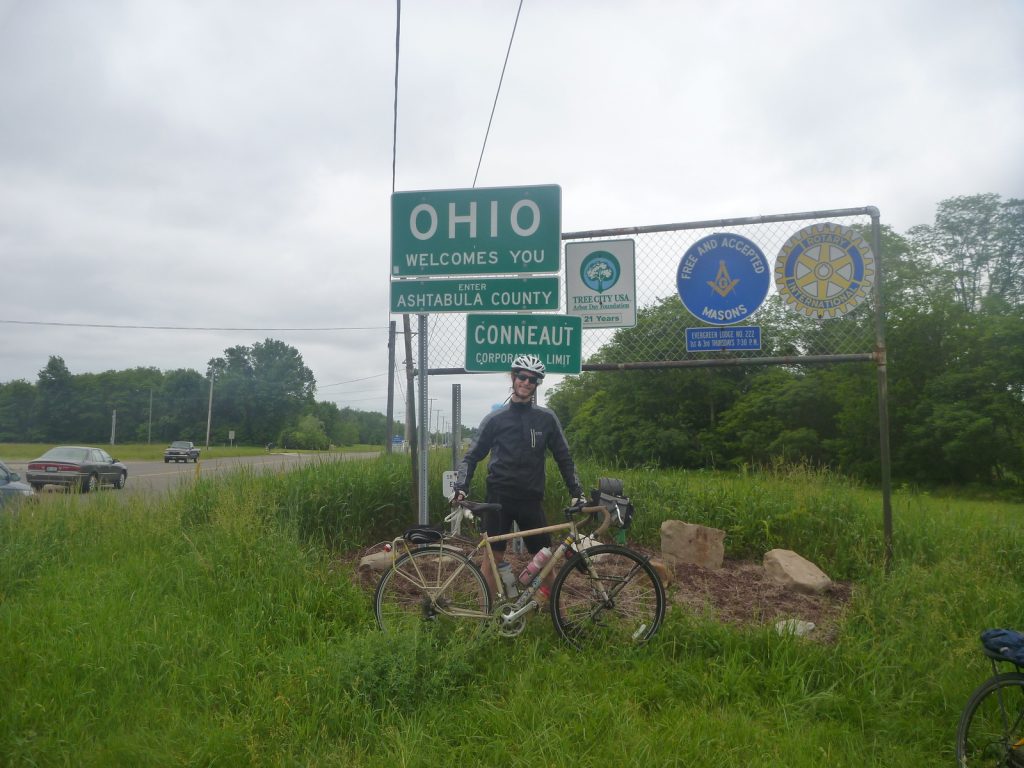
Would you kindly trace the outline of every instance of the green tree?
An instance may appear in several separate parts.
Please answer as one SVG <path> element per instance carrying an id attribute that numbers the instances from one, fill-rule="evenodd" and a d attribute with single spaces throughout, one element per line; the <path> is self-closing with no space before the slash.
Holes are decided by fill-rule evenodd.
<path id="1" fill-rule="evenodd" d="M 330 442 L 323 425 L 312 413 L 300 417 L 296 426 L 282 431 L 278 441 L 283 447 L 313 450 L 326 450 Z"/>
<path id="2" fill-rule="evenodd" d="M 225 356 L 209 360 L 208 373 L 214 377 L 214 417 L 218 439 L 225 440 L 228 429 L 235 429 L 237 440 L 251 444 L 261 444 L 276 441 L 284 429 L 296 423 L 300 415 L 312 404 L 315 392 L 315 378 L 296 349 L 282 342 L 269 338 L 250 347 L 236 346 L 225 350 Z"/>
<path id="3" fill-rule="evenodd" d="M 197 443 L 203 442 L 205 434 L 209 389 L 209 381 L 198 372 L 192 369 L 176 369 L 165 373 L 153 399 L 153 440 L 166 443 L 175 440 L 190 440 Z"/>
<path id="4" fill-rule="evenodd" d="M 71 374 L 61 356 L 50 356 L 47 364 L 38 374 L 37 385 L 36 416 L 35 421 L 39 428 L 39 434 L 47 441 L 63 442 L 78 436 L 78 408 Z"/>
<path id="5" fill-rule="evenodd" d="M 967 311 L 979 310 L 986 296 L 999 297 L 1010 306 L 1020 306 L 1024 301 L 1024 200 L 1014 199 L 1004 201 L 995 193 L 950 198 L 939 203 L 934 224 L 914 227 L 907 233 L 916 247 L 927 254 L 949 274 L 956 301 Z"/>
<path id="6" fill-rule="evenodd" d="M 741 391 L 749 374 L 740 367 L 713 372 L 708 369 L 671 369 L 594 372 L 567 379 L 553 391 L 548 401 L 563 423 L 567 436 L 576 452 L 609 461 L 675 466 L 701 466 L 712 460 L 702 438 Z M 677 331 L 686 321 L 686 311 L 677 298 L 671 297 L 639 312 L 637 326 L 618 331 L 611 341 L 594 356 L 594 362 L 631 362 L 647 359 L 681 359 L 685 354 L 685 341 Z"/>
<path id="7" fill-rule="evenodd" d="M 37 390 L 31 383 L 24 380 L 16 380 L 5 384 L 0 384 L 0 442 L 34 442 L 43 440 L 43 436 L 36 424 L 37 412 Z"/>

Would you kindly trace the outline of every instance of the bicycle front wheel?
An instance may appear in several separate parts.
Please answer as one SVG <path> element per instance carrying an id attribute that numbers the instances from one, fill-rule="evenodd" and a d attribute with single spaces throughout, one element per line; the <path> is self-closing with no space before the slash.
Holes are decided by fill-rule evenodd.
<path id="1" fill-rule="evenodd" d="M 645 558 L 627 548 L 616 545 L 601 545 L 584 550 L 571 558 L 560 571 L 553 585 L 551 601 L 551 614 L 556 631 L 567 641 L 578 648 L 595 644 L 605 647 L 638 645 L 650 639 L 660 627 L 665 612 L 665 592 L 660 579 Z"/>
<path id="2" fill-rule="evenodd" d="M 481 620 L 490 614 L 490 595 L 484 578 L 477 566 L 461 553 L 443 546 L 430 546 L 416 549 L 398 558 L 393 567 L 384 573 L 377 587 L 375 595 L 375 615 L 379 627 L 388 632 L 423 626 L 437 627 L 449 631 L 471 619 Z"/>
<path id="3" fill-rule="evenodd" d="M 1004 768 L 1024 768 L 1024 673 L 1003 673 L 990 678 L 975 690 L 964 709 L 957 728 L 956 745 L 957 764 L 962 768 L 995 767 Z"/>

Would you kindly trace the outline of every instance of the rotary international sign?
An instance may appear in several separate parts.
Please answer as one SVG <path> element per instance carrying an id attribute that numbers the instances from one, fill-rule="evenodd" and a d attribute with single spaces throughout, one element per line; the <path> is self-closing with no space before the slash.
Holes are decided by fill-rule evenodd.
<path id="1" fill-rule="evenodd" d="M 792 236 L 783 246 L 776 262 L 774 273 L 776 287 L 788 307 L 809 317 L 820 319 L 840 317 L 851 311 L 867 299 L 874 282 L 875 270 L 874 255 L 868 243 L 855 230 L 833 223 L 823 223 L 805 227 Z"/>

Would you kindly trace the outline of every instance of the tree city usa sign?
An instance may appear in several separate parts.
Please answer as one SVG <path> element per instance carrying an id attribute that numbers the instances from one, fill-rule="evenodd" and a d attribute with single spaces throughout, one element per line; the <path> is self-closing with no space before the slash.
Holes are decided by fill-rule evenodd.
<path id="1" fill-rule="evenodd" d="M 392 194 L 392 277 L 411 277 L 545 273 L 558 272 L 560 268 L 561 208 L 561 188 L 556 185 L 406 192 Z"/>

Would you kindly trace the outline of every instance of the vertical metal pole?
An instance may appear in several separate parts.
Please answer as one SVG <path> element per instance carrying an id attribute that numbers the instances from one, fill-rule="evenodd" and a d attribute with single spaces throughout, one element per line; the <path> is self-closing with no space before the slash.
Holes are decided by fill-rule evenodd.
<path id="1" fill-rule="evenodd" d="M 113 446 L 115 445 L 116 428 L 116 409 L 114 409 L 112 413 L 112 420 L 110 441 L 110 445 Z"/>
<path id="2" fill-rule="evenodd" d="M 404 313 L 403 318 L 404 342 L 406 357 L 406 411 L 405 426 L 406 444 L 410 454 L 411 489 L 410 502 L 410 507 L 418 509 L 419 500 L 418 485 L 419 470 L 418 461 L 419 450 L 416 435 L 416 406 L 415 385 L 416 375 L 412 352 L 412 332 L 410 315 Z"/>
<path id="3" fill-rule="evenodd" d="M 385 445 L 385 454 L 392 454 L 392 442 L 394 406 L 394 389 L 396 321 L 390 321 L 388 343 L 388 384 Z"/>
<path id="4" fill-rule="evenodd" d="M 210 380 L 207 423 L 205 447 L 209 448 L 210 435 L 212 419 L 212 402 L 214 378 L 212 374 L 211 375 Z"/>
<path id="5" fill-rule="evenodd" d="M 459 463 L 461 443 L 461 384 L 452 384 L 452 426 L 451 437 L 452 459 L 452 468 L 455 469 Z"/>
<path id="6" fill-rule="evenodd" d="M 149 405 L 148 424 L 147 445 L 151 444 L 152 420 L 153 391 L 150 387 L 149 394 Z"/>
<path id="7" fill-rule="evenodd" d="M 418 482 L 419 498 L 418 511 L 418 522 L 422 525 L 429 524 L 428 481 L 428 466 L 429 462 L 428 447 L 429 428 L 428 371 L 428 347 L 427 330 L 428 316 L 424 314 L 419 314 L 419 377 L 420 391 L 419 469 Z"/>
<path id="8" fill-rule="evenodd" d="M 884 546 L 884 562 L 886 573 L 891 570 L 893 562 L 893 528 L 891 494 L 891 465 L 889 435 L 890 431 L 887 392 L 887 351 L 886 347 L 883 296 L 883 277 L 879 214 L 877 209 L 871 214 L 872 222 L 872 245 L 876 261 L 875 304 L 876 364 L 877 368 L 880 453 Z"/>

